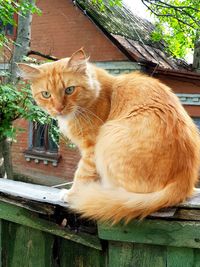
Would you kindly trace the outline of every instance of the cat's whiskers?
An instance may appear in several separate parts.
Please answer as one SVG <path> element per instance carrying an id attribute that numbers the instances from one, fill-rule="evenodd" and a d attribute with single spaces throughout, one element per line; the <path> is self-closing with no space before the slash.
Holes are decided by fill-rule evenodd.
<path id="1" fill-rule="evenodd" d="M 87 113 L 84 113 L 84 109 L 83 111 L 79 105 L 77 111 L 78 111 L 80 116 L 87 124 L 88 121 L 91 127 L 93 126 L 93 125 L 92 121 L 88 115 Z"/>
<path id="2" fill-rule="evenodd" d="M 86 117 L 85 114 L 82 113 L 80 109 L 77 109 L 77 114 L 79 117 L 81 119 L 87 123 L 89 122 L 91 127 L 92 127 L 92 124 L 89 118 L 90 117 Z M 80 123 L 81 125 L 81 122 Z"/>
<path id="3" fill-rule="evenodd" d="M 104 121 L 94 113 L 90 110 L 84 107 L 85 108 L 81 107 L 80 108 L 81 110 L 86 112 L 84 113 L 88 115 L 87 112 L 96 118 L 102 123 L 104 123 Z"/>
<path id="4" fill-rule="evenodd" d="M 81 124 L 76 113 L 77 113 L 78 110 L 77 109 L 74 115 L 74 119 L 76 130 L 79 130 L 79 132 L 83 138 L 83 130 L 81 126 Z"/>

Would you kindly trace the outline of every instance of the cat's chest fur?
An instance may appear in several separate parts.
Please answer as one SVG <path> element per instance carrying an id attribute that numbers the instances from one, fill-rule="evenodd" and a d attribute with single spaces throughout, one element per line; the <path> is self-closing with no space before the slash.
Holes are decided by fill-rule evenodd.
<path id="1" fill-rule="evenodd" d="M 77 127 L 76 123 L 74 128 L 74 117 L 71 113 L 70 115 L 67 115 L 57 116 L 58 124 L 60 132 L 66 137 L 68 138 L 75 144 L 80 148 L 81 148 L 82 141 L 83 141 L 81 137 L 80 139 L 80 136 L 76 134 L 77 128 Z"/>
<path id="2" fill-rule="evenodd" d="M 72 117 L 69 115 L 60 115 L 62 116 L 57 116 L 58 125 L 61 133 L 65 136 L 68 136 L 66 137 L 71 138 L 70 124 Z"/>
<path id="3" fill-rule="evenodd" d="M 81 150 L 86 146 L 87 142 L 91 143 L 91 140 L 95 140 L 98 133 L 99 125 L 94 123 L 92 125 L 91 121 L 89 124 L 81 124 L 81 120 L 78 124 L 74 118 L 73 114 L 68 114 L 70 115 L 63 115 L 57 116 L 58 126 L 59 126 L 59 130 L 62 134 L 68 138 L 75 144 L 79 147 L 80 151 Z"/>

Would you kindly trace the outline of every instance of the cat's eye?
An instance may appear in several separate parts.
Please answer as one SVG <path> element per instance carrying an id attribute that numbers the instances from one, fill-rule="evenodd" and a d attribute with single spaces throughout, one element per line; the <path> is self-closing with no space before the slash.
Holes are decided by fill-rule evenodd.
<path id="1" fill-rule="evenodd" d="M 65 90 L 65 94 L 69 95 L 73 93 L 75 89 L 75 86 L 69 86 L 71 87 L 67 87 Z"/>
<path id="2" fill-rule="evenodd" d="M 50 98 L 51 96 L 51 94 L 47 91 L 42 91 L 41 93 L 44 98 Z"/>

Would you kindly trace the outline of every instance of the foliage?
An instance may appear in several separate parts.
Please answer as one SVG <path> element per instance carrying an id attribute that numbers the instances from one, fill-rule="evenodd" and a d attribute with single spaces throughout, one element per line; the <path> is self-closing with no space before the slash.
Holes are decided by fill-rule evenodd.
<path id="1" fill-rule="evenodd" d="M 57 129 L 52 122 L 50 116 L 43 111 L 37 106 L 34 103 L 31 92 L 29 87 L 26 83 L 22 82 L 15 84 L 8 83 L 8 79 L 5 78 L 4 81 L 0 85 L 0 141 L 7 138 L 11 138 L 14 139 L 17 131 L 23 129 L 16 128 L 13 124 L 14 121 L 19 118 L 23 118 L 25 119 L 43 124 L 50 124 L 50 127 L 54 140 L 57 139 Z M 12 25 L 17 26 L 14 18 L 14 14 L 25 16 L 28 12 L 33 13 L 40 13 L 39 9 L 33 4 L 28 0 L 15 1 L 11 0 L 0 0 L 0 4 L 1 22 L 3 26 L 6 26 L 8 23 Z M 0 34 L 0 46 L 9 46 L 9 41 L 4 32 L 2 31 Z M 8 76 L 11 76 L 9 72 L 3 74 Z"/>
<path id="2" fill-rule="evenodd" d="M 141 0 L 143 3 L 151 12 L 155 16 L 156 24 L 156 29 L 152 36 L 153 40 L 159 40 L 164 39 L 168 45 L 168 50 L 175 56 L 183 58 L 187 54 L 190 49 L 194 49 L 195 40 L 197 39 L 197 35 L 200 25 L 200 1 L 196 0 L 190 1 L 192 0 Z"/>
<path id="3" fill-rule="evenodd" d="M 1 18 L 0 16 L 1 23 L 3 27 L 2 28 L 8 24 L 15 26 L 16 26 L 16 22 L 14 18 L 14 14 L 16 14 L 24 16 L 29 12 L 32 13 L 36 13 L 40 14 L 40 10 L 37 8 L 35 4 L 31 4 L 29 0 L 13 1 L 15 0 L 0 0 L 0 10 Z M 1 31 L 0 34 L 0 47 L 4 45 L 4 44 L 8 42 L 8 39 L 5 35 L 3 31 Z"/>
<path id="4" fill-rule="evenodd" d="M 20 14 L 24 16 L 29 12 L 34 13 L 39 12 L 39 9 L 34 5 L 30 4 L 30 1 L 26 0 L 21 1 L 5 0 L 0 0 L 1 20 L 4 26 L 5 25 L 8 23 L 12 24 L 12 25 L 16 24 L 16 23 L 13 16 L 15 14 Z"/>
<path id="5" fill-rule="evenodd" d="M 30 89 L 28 85 L 23 82 L 21 82 L 19 91 L 15 86 L 10 84 L 1 84 L 0 87 L 0 140 L 8 137 L 14 139 L 17 129 L 13 125 L 13 121 L 19 118 L 23 118 L 32 121 L 38 122 L 42 124 L 49 124 L 52 126 L 51 128 L 53 135 L 57 134 L 56 128 L 52 122 L 52 120 L 48 114 L 43 111 L 37 106 L 34 103 Z"/>

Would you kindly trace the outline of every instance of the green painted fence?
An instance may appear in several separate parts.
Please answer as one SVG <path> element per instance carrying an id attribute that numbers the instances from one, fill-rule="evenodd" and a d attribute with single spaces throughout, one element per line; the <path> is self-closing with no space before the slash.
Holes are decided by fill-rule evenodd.
<path id="1" fill-rule="evenodd" d="M 94 222 L 81 220 L 77 215 L 70 214 L 66 207 L 62 207 L 53 204 L 43 203 L 1 194 L 0 199 L 0 266 L 3 267 L 200 267 L 200 209 L 196 201 L 194 205 L 190 203 L 180 206 L 168 212 L 163 213 L 159 213 L 142 221 L 135 220 L 127 225 L 119 224 L 112 227 L 107 224 L 97 224 Z"/>

